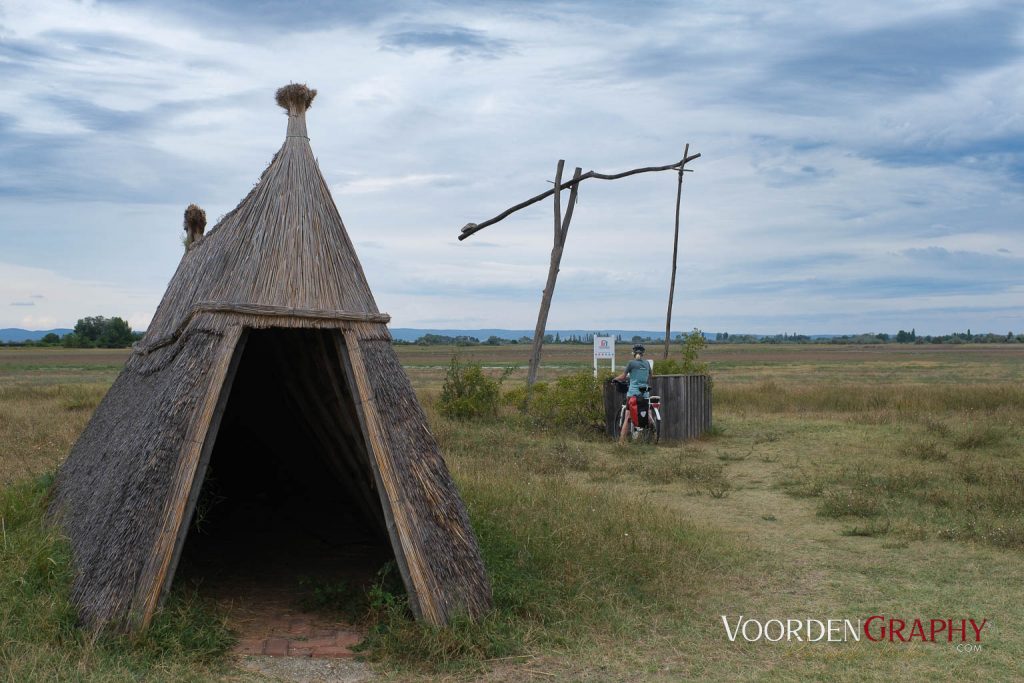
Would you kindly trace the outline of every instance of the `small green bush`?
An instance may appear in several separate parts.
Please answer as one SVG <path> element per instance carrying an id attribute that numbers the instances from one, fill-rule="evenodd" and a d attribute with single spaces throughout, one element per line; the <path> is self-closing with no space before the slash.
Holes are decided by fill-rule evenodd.
<path id="1" fill-rule="evenodd" d="M 407 616 L 409 612 L 407 595 L 395 562 L 390 560 L 378 570 L 372 582 L 362 585 L 344 580 L 330 581 L 313 577 L 300 577 L 298 582 L 301 593 L 300 604 L 304 609 L 327 614 L 341 615 L 349 621 L 363 623 L 374 626 L 388 617 L 387 613 L 394 610 Z"/>
<path id="2" fill-rule="evenodd" d="M 527 395 L 527 387 L 524 385 L 510 389 L 503 394 L 502 399 L 502 403 L 507 406 L 520 410 L 525 410 Z M 532 392 L 532 396 L 537 399 L 541 399 L 546 396 L 550 388 L 548 384 L 544 382 L 537 382 L 533 385 Z"/>
<path id="3" fill-rule="evenodd" d="M 708 364 L 699 360 L 699 354 L 707 345 L 707 341 L 699 329 L 695 328 L 692 332 L 682 338 L 682 348 L 683 356 L 681 361 L 672 358 L 655 361 L 655 374 L 683 374 L 710 375 Z"/>
<path id="4" fill-rule="evenodd" d="M 529 408 L 531 416 L 558 427 L 578 431 L 591 431 L 604 424 L 604 409 L 603 388 L 605 377 L 594 377 L 591 372 L 582 371 L 557 378 L 552 388 L 548 387 L 543 391 L 538 392 L 536 384 Z"/>
<path id="5" fill-rule="evenodd" d="M 439 411 L 448 418 L 465 420 L 495 418 L 497 414 L 500 402 L 501 384 L 512 370 L 507 368 L 499 378 L 493 378 L 485 374 L 479 363 L 462 362 L 453 354 L 447 370 L 439 402 Z"/>
<path id="6" fill-rule="evenodd" d="M 528 393 L 526 387 L 516 387 L 504 393 L 501 400 L 502 404 L 523 411 L 542 426 L 548 426 L 583 433 L 588 433 L 603 429 L 604 419 L 604 383 L 612 377 L 612 373 L 604 373 L 595 378 L 589 370 L 561 376 L 552 384 L 538 382 L 534 384 L 527 403 Z"/>

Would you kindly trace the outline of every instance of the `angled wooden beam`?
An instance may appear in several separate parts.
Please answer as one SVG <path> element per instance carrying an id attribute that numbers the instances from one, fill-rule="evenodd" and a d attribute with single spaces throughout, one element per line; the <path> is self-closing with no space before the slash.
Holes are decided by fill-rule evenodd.
<path id="1" fill-rule="evenodd" d="M 539 367 L 547 319 L 564 249 L 566 239 L 578 193 L 579 182 L 565 184 L 571 187 L 569 201 L 563 218 L 561 209 L 560 192 L 554 193 L 554 237 L 547 281 L 542 296 L 529 364 L 527 380 L 527 402 L 529 402 Z M 555 187 L 562 187 L 561 179 L 565 160 L 559 160 L 556 171 Z M 577 180 L 583 171 L 580 167 L 575 167 L 573 179 Z"/>

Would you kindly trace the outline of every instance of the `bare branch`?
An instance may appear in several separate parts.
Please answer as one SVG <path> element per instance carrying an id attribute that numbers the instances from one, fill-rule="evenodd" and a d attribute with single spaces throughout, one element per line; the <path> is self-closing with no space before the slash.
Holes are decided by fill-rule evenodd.
<path id="1" fill-rule="evenodd" d="M 584 180 L 592 178 L 606 180 L 614 180 L 641 173 L 677 170 L 689 162 L 699 158 L 701 154 L 697 153 L 673 164 L 663 166 L 638 168 L 615 174 L 603 174 L 592 170 L 559 185 L 558 190 L 574 187 Z M 512 214 L 544 199 L 554 194 L 556 188 L 552 188 L 504 211 L 496 216 L 481 223 L 469 223 L 463 228 L 458 238 L 461 241 L 481 230 L 502 220 Z"/>

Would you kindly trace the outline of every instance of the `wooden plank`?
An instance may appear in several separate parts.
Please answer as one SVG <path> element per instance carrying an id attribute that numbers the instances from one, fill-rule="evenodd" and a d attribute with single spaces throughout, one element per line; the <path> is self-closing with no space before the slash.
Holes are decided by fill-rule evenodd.
<path id="1" fill-rule="evenodd" d="M 230 396 L 231 390 L 245 347 L 248 336 L 248 330 L 242 330 L 231 357 L 231 363 L 225 376 L 216 408 L 211 419 L 210 424 L 185 508 L 185 515 L 177 534 L 172 558 L 160 594 L 157 607 L 162 604 L 173 584 L 173 581 L 198 499 L 202 488 L 222 418 Z"/>
<path id="2" fill-rule="evenodd" d="M 410 606 L 417 618 L 421 618 L 432 624 L 439 625 L 443 623 L 443 617 L 435 604 L 417 546 L 411 532 L 411 522 L 405 508 L 405 501 L 394 468 L 394 464 L 383 434 L 384 425 L 377 409 L 373 390 L 368 381 L 358 337 L 352 330 L 345 330 L 343 359 L 351 386 L 355 388 L 354 396 L 379 494 L 395 558 L 410 598 Z"/>
<path id="3" fill-rule="evenodd" d="M 252 315 L 270 317 L 288 317 L 313 320 L 371 322 L 385 324 L 390 323 L 390 316 L 386 314 L 338 310 L 299 308 L 218 301 L 204 301 L 193 306 L 172 333 L 145 344 L 137 343 L 133 346 L 133 354 L 145 355 L 176 342 L 183 334 L 194 317 L 203 313 L 217 313 L 233 315 Z"/>
<path id="4" fill-rule="evenodd" d="M 210 381 L 205 395 L 192 421 L 192 425 L 182 445 L 153 552 L 142 572 L 136 594 L 133 598 L 128 620 L 141 630 L 148 626 L 173 575 L 174 560 L 180 553 L 187 530 L 186 520 L 190 518 L 204 475 L 196 473 L 204 456 L 208 460 L 230 391 L 231 381 L 237 369 L 244 347 L 240 342 L 244 330 L 239 326 L 227 327 L 221 342 L 216 363 L 210 372 Z"/>

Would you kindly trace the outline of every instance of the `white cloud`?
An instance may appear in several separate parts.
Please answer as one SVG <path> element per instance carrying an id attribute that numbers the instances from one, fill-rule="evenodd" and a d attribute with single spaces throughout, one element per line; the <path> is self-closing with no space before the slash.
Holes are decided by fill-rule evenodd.
<path id="1" fill-rule="evenodd" d="M 140 291 L 136 288 L 99 281 L 81 280 L 66 277 L 49 270 L 0 262 L 0 327 L 19 327 L 27 329 L 48 329 L 56 327 L 72 327 L 80 317 L 99 315 L 106 317 L 119 316 L 127 319 L 134 329 L 143 329 L 147 327 L 161 295 L 158 290 Z M 29 308 L 2 304 L 32 300 L 34 305 Z"/>
<path id="2" fill-rule="evenodd" d="M 417 187 L 450 181 L 456 177 L 451 174 L 436 174 L 424 173 L 389 177 L 364 177 L 337 184 L 334 190 L 340 194 L 359 194 L 395 190 L 400 188 Z"/>
<path id="3" fill-rule="evenodd" d="M 1011 292 L 895 296 L 857 290 L 863 277 L 884 277 L 891 253 L 931 245 L 966 251 L 1022 250 L 1020 182 L 993 155 L 958 160 L 949 150 L 1024 133 L 1021 57 L 994 66 L 952 73 L 937 88 L 866 96 L 839 83 L 822 93 L 772 70 L 833 37 L 1001 5 L 956 2 L 681 5 L 630 11 L 628 21 L 613 7 L 558 5 L 516 10 L 408 5 L 366 20 L 226 33 L 170 6 L 14 0 L 3 5 L 0 25 L 28 53 L 4 53 L 5 96 L 0 103 L 0 143 L 21 144 L 0 166 L 0 251 L 5 260 L 41 271 L 72 288 L 94 276 L 124 285 L 101 287 L 112 314 L 148 316 L 178 260 L 176 233 L 183 205 L 196 200 L 214 218 L 242 199 L 283 138 L 284 118 L 271 101 L 274 88 L 289 81 L 306 81 L 321 92 L 308 117 L 312 143 L 354 242 L 379 245 L 360 254 L 378 301 L 401 326 L 475 319 L 482 326 L 532 328 L 550 251 L 551 203 L 541 203 L 459 244 L 458 231 L 548 187 L 557 159 L 607 172 L 677 159 L 686 140 L 704 155 L 685 182 L 677 317 L 681 327 L 728 325 L 735 331 L 775 332 L 795 325 L 842 333 L 889 309 L 930 311 L 941 300 L 979 309 L 1004 305 Z M 626 317 L 654 330 L 660 326 L 667 289 L 675 179 L 664 173 L 614 182 L 588 181 L 582 189 L 551 317 L 553 327 L 617 327 Z M 413 29 L 419 45 L 430 44 L 421 26 L 462 27 L 444 39 L 503 46 L 480 60 L 451 49 L 381 50 L 381 37 Z M 795 301 L 757 287 L 762 281 L 807 281 L 825 277 L 840 287 Z M 44 291 L 62 321 L 100 312 L 53 286 Z M 936 325 L 959 326 L 969 315 L 929 313 Z M 894 160 L 895 152 L 936 155 L 934 163 Z M 824 257 L 837 252 L 852 256 L 840 264 Z M 711 285 L 734 287 L 733 293 L 711 293 Z M 484 250 L 470 246 L 481 239 L 495 246 Z M 42 192 L 41 202 L 17 193 Z M 772 263 L 793 260 L 781 273 Z"/>

